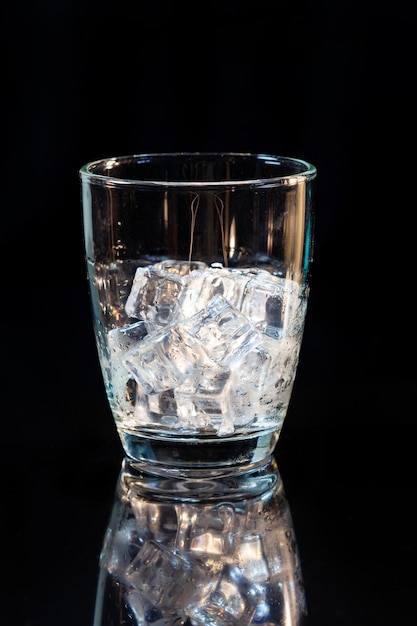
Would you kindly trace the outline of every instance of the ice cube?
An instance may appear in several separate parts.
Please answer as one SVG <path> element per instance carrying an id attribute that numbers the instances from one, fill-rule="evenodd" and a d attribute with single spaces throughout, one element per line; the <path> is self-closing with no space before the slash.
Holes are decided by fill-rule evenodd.
<path id="1" fill-rule="evenodd" d="M 147 422 L 147 400 L 143 393 L 132 376 L 123 363 L 123 359 L 130 349 L 140 343 L 147 334 L 149 325 L 147 322 L 140 321 L 122 328 L 114 328 L 109 331 L 107 337 L 109 349 L 109 361 L 111 374 L 108 385 L 109 397 L 113 412 L 121 419 L 128 420 L 133 419 L 134 423 Z"/>
<path id="2" fill-rule="evenodd" d="M 167 272 L 180 275 L 181 276 L 185 276 L 196 270 L 203 270 L 208 268 L 207 264 L 203 262 L 199 261 L 189 261 L 168 259 L 163 261 L 156 263 L 153 267 L 159 271 Z"/>
<path id="3" fill-rule="evenodd" d="M 192 373 L 175 391 L 175 396 L 180 397 L 186 395 L 191 395 L 214 396 L 221 393 L 230 377 L 230 368 L 214 361 L 210 360 L 204 353 L 202 359 L 196 365 Z"/>
<path id="4" fill-rule="evenodd" d="M 178 422 L 176 399 L 175 399 L 173 390 L 169 389 L 169 390 L 156 394 L 148 396 L 148 407 L 154 422 L 158 422 L 162 425 L 169 426 L 176 426 Z"/>
<path id="5" fill-rule="evenodd" d="M 113 387 L 123 388 L 126 383 L 129 379 L 130 375 L 123 364 L 123 358 L 125 354 L 148 334 L 148 324 L 143 321 L 139 321 L 124 327 L 110 329 L 107 335 L 107 340 L 109 351 L 109 361 L 111 370 Z"/>
<path id="6" fill-rule="evenodd" d="M 213 361 L 204 354 L 202 359 L 195 367 L 191 375 L 178 387 L 173 391 L 177 407 L 177 412 L 183 428 L 206 429 L 216 432 L 220 430 L 224 421 L 223 415 L 227 412 L 227 407 L 222 405 L 223 399 L 222 393 L 230 377 L 230 368 L 219 363 Z M 233 432 L 233 426 L 229 425 L 224 432 Z"/>
<path id="7" fill-rule="evenodd" d="M 260 271 L 251 277 L 246 286 L 240 310 L 255 325 L 272 338 L 279 339 L 283 336 L 294 332 L 298 307 L 300 303 L 300 288 L 296 282 L 273 275 L 265 271 Z"/>
<path id="8" fill-rule="evenodd" d="M 263 410 L 261 400 L 264 395 L 264 385 L 269 385 L 273 388 L 277 380 L 270 379 L 272 358 L 263 346 L 255 345 L 251 339 L 248 344 L 243 344 L 240 348 L 225 355 L 222 362 L 213 364 L 211 368 L 204 369 L 198 385 L 193 384 L 195 380 L 195 373 L 174 391 L 178 413 L 181 417 L 184 424 L 191 424 L 213 430 L 219 435 L 225 435 L 232 434 L 237 426 L 246 425 L 262 414 Z M 216 373 L 215 366 L 221 368 Z"/>
<path id="9" fill-rule="evenodd" d="M 273 360 L 270 353 L 264 346 L 258 344 L 246 347 L 236 354 L 232 354 L 228 360 L 228 364 L 233 372 L 233 383 L 237 388 L 242 387 L 249 387 L 258 390 L 264 387 L 270 375 L 273 364 Z"/>
<path id="10" fill-rule="evenodd" d="M 147 267 L 139 267 L 136 271 L 131 290 L 127 299 L 125 307 L 126 312 L 130 317 L 154 321 L 160 325 L 166 325 L 170 320 L 171 314 L 179 295 L 183 289 L 183 285 L 180 274 L 161 267 L 153 266 Z"/>
<path id="11" fill-rule="evenodd" d="M 219 435 L 233 434 L 236 424 L 246 423 L 253 419 L 255 412 L 248 410 L 257 398 L 251 396 L 242 409 L 242 397 L 238 395 L 229 377 L 235 368 L 234 378 L 239 381 L 241 374 L 241 364 L 246 362 L 253 349 L 258 359 L 258 368 L 251 379 L 255 384 L 260 372 L 259 362 L 262 358 L 260 349 L 256 350 L 256 344 L 261 340 L 261 333 L 251 325 L 249 321 L 221 296 L 217 295 L 209 303 L 207 307 L 182 324 L 202 346 L 213 364 L 202 367 L 198 384 L 195 384 L 198 366 L 184 384 L 175 390 L 178 412 L 184 424 L 194 424 L 198 427 L 213 430 Z M 253 357 L 247 366 L 251 367 L 255 364 L 257 358 Z M 251 388 L 247 386 L 244 394 L 251 393 Z M 244 378 L 241 388 L 248 381 Z M 216 371 L 215 364 L 221 369 Z M 263 360 L 267 361 L 266 353 Z"/>
<path id="12" fill-rule="evenodd" d="M 123 420 L 124 426 L 136 426 L 140 424 L 145 424 L 149 422 L 149 417 L 148 398 L 138 385 L 136 381 L 124 367 L 121 366 L 113 370 L 112 383 L 109 390 L 109 399 L 112 410 L 117 420 Z"/>
<path id="13" fill-rule="evenodd" d="M 222 396 L 216 397 L 209 397 L 202 395 L 182 394 L 176 396 L 178 414 L 181 420 L 181 426 L 186 429 L 201 429 L 221 435 L 228 435 L 234 433 L 234 427 L 232 419 L 228 416 L 227 407 L 223 405 Z"/>
<path id="14" fill-rule="evenodd" d="M 118 328 L 111 329 L 107 334 L 111 360 L 112 359 L 118 359 L 119 355 L 123 354 L 143 339 L 148 333 L 148 324 L 143 321 L 138 321 L 127 326 Z"/>
<path id="15" fill-rule="evenodd" d="M 193 372 L 174 392 L 178 415 L 181 419 L 181 425 L 185 428 L 207 428 L 217 431 L 223 420 L 223 410 L 220 403 L 222 392 L 230 376 L 230 369 L 209 359 L 205 354 L 202 360 L 196 366 Z"/>
<path id="16" fill-rule="evenodd" d="M 208 304 L 206 308 L 185 321 L 183 326 L 196 341 L 203 346 L 206 353 L 213 361 L 221 361 L 225 355 L 234 352 L 244 345 L 248 346 L 256 343 L 259 338 L 259 333 L 247 319 L 221 295 L 216 295 Z"/>
<path id="17" fill-rule="evenodd" d="M 222 268 L 212 267 L 204 271 L 194 271 L 184 278 L 184 288 L 180 296 L 178 304 L 184 318 L 188 318 L 206 308 L 209 302 L 217 295 L 221 295 L 231 304 L 239 310 L 245 287 L 249 277 L 237 272 L 233 273 L 230 270 Z"/>
<path id="18" fill-rule="evenodd" d="M 272 377 L 273 369 L 273 358 L 262 345 L 254 345 L 245 350 L 241 350 L 236 354 L 232 355 L 228 361 L 232 374 L 226 390 L 228 395 L 224 400 L 228 407 L 228 411 L 235 427 L 245 425 L 262 414 L 262 398 L 265 394 L 265 385 L 273 389 L 276 382 Z"/>
<path id="19" fill-rule="evenodd" d="M 250 319 L 253 324 L 263 323 L 265 327 L 270 327 L 276 331 L 277 337 L 281 335 L 283 324 L 284 293 L 285 280 L 264 271 L 252 275 L 246 286 L 244 297 L 241 306 L 241 312 Z"/>
<path id="20" fill-rule="evenodd" d="M 178 301 L 178 305 L 183 319 L 189 318 L 205 308 L 215 295 L 223 293 L 223 285 L 221 279 L 215 271 L 207 270 L 208 271 L 197 270 L 192 272 L 183 279 L 183 289 Z"/>
<path id="21" fill-rule="evenodd" d="M 148 336 L 135 348 L 128 352 L 123 361 L 127 368 L 146 394 L 156 394 L 178 386 L 192 373 L 194 365 L 199 361 L 202 349 L 184 326 L 179 324 L 175 324 Z"/>

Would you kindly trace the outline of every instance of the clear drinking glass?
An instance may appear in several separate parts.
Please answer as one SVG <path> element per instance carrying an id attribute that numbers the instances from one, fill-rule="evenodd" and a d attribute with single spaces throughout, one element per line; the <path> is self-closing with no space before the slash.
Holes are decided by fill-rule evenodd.
<path id="1" fill-rule="evenodd" d="M 313 236 L 315 167 L 303 160 L 279 156 L 241 153 L 172 153 L 136 155 L 108 158 L 86 164 L 80 169 L 86 258 L 96 340 L 108 401 L 126 455 L 159 473 L 201 476 L 242 473 L 267 460 L 274 450 L 286 415 L 298 364 L 308 298 Z"/>

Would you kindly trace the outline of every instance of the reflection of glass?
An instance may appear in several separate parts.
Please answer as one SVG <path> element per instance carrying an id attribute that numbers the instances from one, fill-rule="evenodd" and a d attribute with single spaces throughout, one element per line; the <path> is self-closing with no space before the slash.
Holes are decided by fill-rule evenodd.
<path id="1" fill-rule="evenodd" d="M 275 461 L 238 477 L 215 479 L 162 478 L 143 472 L 143 464 L 137 464 L 125 458 L 119 478 L 113 508 L 100 559 L 100 570 L 94 626 L 246 626 L 260 624 L 267 626 L 300 626 L 306 623 L 306 606 L 298 551 L 289 507 Z"/>

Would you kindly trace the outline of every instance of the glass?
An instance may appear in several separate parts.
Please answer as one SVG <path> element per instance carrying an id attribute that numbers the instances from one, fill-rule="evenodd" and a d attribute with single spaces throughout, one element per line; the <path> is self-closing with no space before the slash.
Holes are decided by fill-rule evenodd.
<path id="1" fill-rule="evenodd" d="M 315 167 L 302 160 L 278 156 L 247 154 L 169 153 L 107 158 L 87 164 L 80 169 L 86 258 L 96 341 L 108 400 L 126 455 L 153 468 L 155 473 L 197 477 L 242 473 L 266 461 L 276 446 L 291 397 L 301 346 L 309 289 L 309 274 L 312 258 Z"/>
<path id="2" fill-rule="evenodd" d="M 185 478 L 164 478 L 144 473 L 141 465 L 125 458 L 119 477 L 112 510 L 101 553 L 94 622 L 94 626 L 144 625 L 213 626 L 246 626 L 260 624 L 267 626 L 301 626 L 306 623 L 307 607 L 297 543 L 290 510 L 275 460 L 230 481 L 219 478 L 192 480 Z"/>

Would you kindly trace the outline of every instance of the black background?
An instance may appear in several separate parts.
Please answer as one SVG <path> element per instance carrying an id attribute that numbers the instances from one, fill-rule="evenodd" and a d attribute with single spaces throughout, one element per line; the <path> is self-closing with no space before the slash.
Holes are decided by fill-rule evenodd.
<path id="1" fill-rule="evenodd" d="M 168 151 L 247 151 L 301 157 L 317 166 L 317 224 L 311 298 L 298 375 L 291 405 L 276 454 L 293 516 L 302 562 L 311 626 L 401 626 L 411 624 L 415 611 L 415 495 L 416 333 L 415 329 L 416 95 L 416 21 L 413 1 L 265 2 L 214 1 L 206 3 L 74 0 L 26 0 L 2 5 L 2 156 L 1 187 L 2 441 L 1 624 L 13 626 L 91 626 L 100 550 L 123 454 L 104 395 L 92 332 L 83 257 L 78 170 L 87 161 L 130 153 Z"/>

